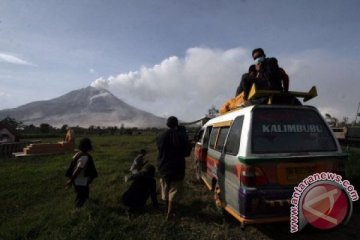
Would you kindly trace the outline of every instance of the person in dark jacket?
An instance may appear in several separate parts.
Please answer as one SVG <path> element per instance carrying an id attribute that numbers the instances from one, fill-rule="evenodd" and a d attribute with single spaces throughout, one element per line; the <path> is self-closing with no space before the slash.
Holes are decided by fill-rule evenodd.
<path id="1" fill-rule="evenodd" d="M 280 68 L 278 65 L 277 59 L 272 57 L 271 58 L 267 58 L 263 49 L 261 48 L 257 48 L 252 51 L 252 57 L 253 57 L 257 73 L 256 79 L 267 80 L 269 84 L 269 89 L 283 91 L 287 92 L 289 88 L 289 77 L 284 69 Z"/>
<path id="2" fill-rule="evenodd" d="M 255 81 L 257 71 L 256 70 L 255 65 L 251 65 L 248 70 L 248 73 L 246 73 L 242 75 L 240 83 L 236 91 L 235 97 L 239 95 L 242 92 L 244 92 L 244 99 L 247 100 L 248 92 L 249 94 L 252 84 L 256 82 Z"/>
<path id="3" fill-rule="evenodd" d="M 160 177 L 161 193 L 162 200 L 164 200 L 166 204 L 166 217 L 167 219 L 173 215 L 173 208 L 174 202 L 178 200 L 180 196 L 182 190 L 183 180 L 185 176 L 185 156 L 187 155 L 188 141 L 186 131 L 184 134 L 184 128 L 179 128 L 178 123 L 178 118 L 172 116 L 167 119 L 167 125 L 169 129 L 164 132 L 159 136 L 157 140 L 158 154 L 158 168 Z"/>
<path id="4" fill-rule="evenodd" d="M 154 208 L 158 209 L 158 203 L 156 193 L 156 180 L 154 179 L 155 173 L 155 167 L 150 164 L 145 166 L 142 170 L 130 176 L 129 180 L 133 180 L 131 184 L 127 191 L 122 195 L 122 203 L 131 211 L 135 209 L 143 207 L 146 203 L 148 198 L 151 197 Z"/>

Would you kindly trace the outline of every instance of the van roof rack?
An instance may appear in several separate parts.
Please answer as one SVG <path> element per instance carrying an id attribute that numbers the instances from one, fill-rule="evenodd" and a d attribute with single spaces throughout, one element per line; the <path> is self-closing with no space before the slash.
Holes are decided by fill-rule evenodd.
<path id="1" fill-rule="evenodd" d="M 248 106 L 255 105 L 263 104 L 274 105 L 302 105 L 298 98 L 303 98 L 303 102 L 309 101 L 311 99 L 317 96 L 317 91 L 314 85 L 308 92 L 286 91 L 263 89 L 257 89 L 254 83 L 249 93 L 247 101 L 244 101 L 244 98 L 241 98 L 241 94 L 229 100 L 221 107 L 219 111 L 220 115 L 240 109 Z"/>
<path id="2" fill-rule="evenodd" d="M 276 100 L 281 99 L 287 99 L 299 97 L 299 98 L 303 98 L 303 102 L 305 102 L 317 96 L 317 91 L 315 86 L 314 86 L 307 92 L 287 91 L 287 92 L 276 90 L 261 90 L 256 89 L 256 87 L 254 83 L 249 93 L 248 100 L 254 100 L 263 97 L 268 97 L 268 104 L 272 104 L 277 101 L 273 101 L 276 97 Z"/>

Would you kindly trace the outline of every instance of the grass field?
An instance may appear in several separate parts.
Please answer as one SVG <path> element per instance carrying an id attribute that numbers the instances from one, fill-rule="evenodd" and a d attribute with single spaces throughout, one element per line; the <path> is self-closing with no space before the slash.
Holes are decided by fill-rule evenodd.
<path id="1" fill-rule="evenodd" d="M 100 176 L 91 185 L 90 200 L 83 209 L 78 211 L 74 209 L 74 189 L 65 189 L 66 178 L 64 174 L 69 164 L 72 154 L 15 159 L 3 157 L 0 161 L 0 239 L 149 239 L 198 239 L 289 239 L 315 239 L 319 238 L 340 239 L 356 238 L 360 220 L 359 207 L 355 206 L 354 214 L 348 225 L 329 233 L 311 230 L 306 230 L 294 235 L 289 233 L 289 223 L 270 224 L 257 226 L 249 226 L 244 230 L 240 229 L 238 222 L 227 216 L 222 215 L 215 207 L 213 201 L 213 196 L 204 185 L 198 183 L 194 180 L 192 168 L 192 158 L 187 159 L 187 174 L 183 201 L 179 207 L 177 220 L 166 221 L 163 213 L 152 208 L 150 203 L 141 213 L 136 214 L 130 221 L 118 201 L 127 187 L 123 180 L 126 171 L 130 166 L 138 150 L 145 147 L 149 152 L 146 158 L 155 165 L 157 153 L 154 142 L 156 137 L 153 133 L 133 136 L 97 136 L 91 137 L 95 148 L 92 154 Z M 360 171 L 360 152 L 350 148 L 350 159 L 346 169 L 351 181 L 357 181 Z"/>

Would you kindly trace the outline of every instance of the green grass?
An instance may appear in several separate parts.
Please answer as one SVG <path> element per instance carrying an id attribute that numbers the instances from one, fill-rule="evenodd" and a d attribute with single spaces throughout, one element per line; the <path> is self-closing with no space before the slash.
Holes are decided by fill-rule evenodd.
<path id="1" fill-rule="evenodd" d="M 203 185 L 186 184 L 184 199 L 191 199 L 190 204 L 181 205 L 179 209 L 184 220 L 182 224 L 171 222 L 166 222 L 163 213 L 152 208 L 150 203 L 142 214 L 137 214 L 130 222 L 119 201 L 127 186 L 123 181 L 125 173 L 129 168 L 139 149 L 145 148 L 149 151 L 146 157 L 151 163 L 156 164 L 157 153 L 155 143 L 155 135 L 126 136 L 96 136 L 91 138 L 94 144 L 94 149 L 92 153 L 99 175 L 90 188 L 90 200 L 82 210 L 76 212 L 73 201 L 75 195 L 73 189 L 65 189 L 66 178 L 64 174 L 71 160 L 72 154 L 22 158 L 4 158 L 0 160 L 0 239 L 145 239 L 168 239 L 195 239 L 197 234 L 204 233 L 200 224 L 196 224 L 199 218 L 204 218 L 203 224 L 215 225 L 221 223 L 222 218 L 213 207 L 211 195 Z M 201 193 L 193 196 L 198 187 Z M 194 208 L 200 211 L 193 212 Z"/>
<path id="2" fill-rule="evenodd" d="M 71 160 L 72 154 L 24 158 L 0 158 L 0 239 L 119 239 L 187 239 L 264 239 L 295 236 L 289 233 L 289 227 L 288 223 L 270 226 L 249 226 L 243 232 L 239 227 L 238 222 L 221 214 L 215 207 L 213 201 L 213 196 L 203 184 L 196 183 L 193 177 L 192 164 L 192 158 L 187 158 L 187 172 L 183 200 L 178 209 L 179 219 L 172 221 L 166 221 L 163 213 L 152 208 L 149 202 L 143 212 L 136 214 L 129 220 L 120 203 L 120 197 L 127 187 L 123 180 L 126 171 L 130 166 L 139 149 L 145 148 L 149 151 L 145 158 L 155 165 L 157 153 L 155 143 L 155 135 L 149 134 L 132 136 L 93 136 L 94 151 L 92 153 L 99 175 L 90 188 L 90 200 L 83 209 L 77 211 L 74 207 L 74 199 L 75 195 L 73 189 L 65 189 L 66 178 L 64 174 Z M 352 150 L 349 162 L 353 167 L 347 167 L 347 172 L 351 174 L 350 179 L 359 175 L 359 166 L 360 152 Z M 345 228 L 345 232 L 346 236 L 352 236 L 352 231 Z M 273 233 L 274 226 L 279 229 Z"/>

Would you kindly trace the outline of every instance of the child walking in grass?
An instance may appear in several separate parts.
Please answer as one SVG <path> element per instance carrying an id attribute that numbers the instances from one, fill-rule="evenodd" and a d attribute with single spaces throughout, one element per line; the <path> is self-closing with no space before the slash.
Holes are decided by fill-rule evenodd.
<path id="1" fill-rule="evenodd" d="M 92 156 L 88 153 L 93 149 L 91 141 L 89 138 L 83 138 L 80 142 L 79 147 L 78 147 L 80 151 L 75 154 L 71 163 L 65 175 L 70 178 L 67 182 L 68 187 L 74 185 L 76 195 L 75 204 L 76 208 L 81 208 L 89 197 L 89 186 L 94 179 L 98 176 L 96 168 Z"/>

